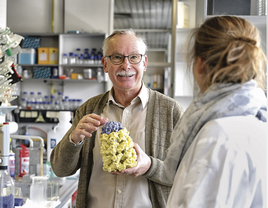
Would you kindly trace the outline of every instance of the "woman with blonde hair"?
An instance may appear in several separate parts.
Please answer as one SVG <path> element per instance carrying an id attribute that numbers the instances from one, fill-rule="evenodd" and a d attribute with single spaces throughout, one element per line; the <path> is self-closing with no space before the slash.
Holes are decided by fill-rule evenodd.
<path id="1" fill-rule="evenodd" d="M 267 115 L 267 100 L 264 91 L 266 58 L 260 46 L 261 40 L 258 30 L 249 22 L 245 19 L 233 16 L 216 16 L 206 20 L 199 28 L 193 29 L 189 42 L 188 62 L 196 82 L 201 92 L 193 101 L 184 114 L 172 133 L 171 142 L 164 164 L 169 178 L 174 180 L 173 186 L 167 202 L 167 208 L 184 208 L 192 207 L 209 208 L 224 207 L 229 208 L 266 207 L 266 179 Z"/>

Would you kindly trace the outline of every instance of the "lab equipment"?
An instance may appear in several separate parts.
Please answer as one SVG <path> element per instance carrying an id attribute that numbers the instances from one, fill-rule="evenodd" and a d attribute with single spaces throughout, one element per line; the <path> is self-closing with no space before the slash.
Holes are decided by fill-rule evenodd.
<path id="1" fill-rule="evenodd" d="M 9 162 L 9 134 L 10 132 L 8 123 L 4 123 L 0 128 L 0 156 L 1 160 L 0 165 L 0 207 L 14 207 L 14 202 L 15 186 L 14 181 L 7 171 Z"/>
<path id="2" fill-rule="evenodd" d="M 70 119 L 71 121 L 71 112 L 69 111 L 60 111 L 59 114 L 59 123 L 55 126 L 53 130 L 49 131 L 47 135 L 47 161 L 50 161 L 50 155 L 52 150 L 59 142 L 63 137 L 67 131 L 68 131 L 71 126 Z"/>
<path id="3" fill-rule="evenodd" d="M 32 183 L 30 189 L 30 198 L 33 202 L 38 203 L 45 202 L 47 199 L 47 189 L 48 177 L 46 176 L 36 176 L 32 177 Z"/>
<path id="4" fill-rule="evenodd" d="M 0 165 L 0 207 L 14 207 L 15 184 L 13 178 L 9 176 L 8 170 L 10 150 L 10 134 L 13 130 L 14 125 L 9 125 L 9 123 L 4 122 L 5 114 L 17 108 L 17 106 L 9 106 L 11 101 L 17 97 L 13 95 L 15 88 L 14 84 L 22 80 L 16 71 L 16 65 L 13 63 L 14 59 L 13 55 L 18 52 L 19 44 L 23 38 L 23 37 L 12 33 L 8 28 L 0 28 L 0 100 L 1 104 L 0 109 Z"/>

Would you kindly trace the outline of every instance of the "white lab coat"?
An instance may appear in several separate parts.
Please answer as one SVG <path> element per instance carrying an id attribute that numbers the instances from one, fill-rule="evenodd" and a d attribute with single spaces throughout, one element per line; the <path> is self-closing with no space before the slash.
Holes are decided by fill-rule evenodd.
<path id="1" fill-rule="evenodd" d="M 267 123 L 258 120 L 252 116 L 238 116 L 234 117 L 230 117 L 213 120 L 205 124 L 199 132 L 184 156 L 178 169 L 175 177 L 172 189 L 167 202 L 167 208 L 244 208 L 248 207 L 255 208 L 266 208 L 266 169 L 267 157 L 266 153 L 267 147 Z"/>

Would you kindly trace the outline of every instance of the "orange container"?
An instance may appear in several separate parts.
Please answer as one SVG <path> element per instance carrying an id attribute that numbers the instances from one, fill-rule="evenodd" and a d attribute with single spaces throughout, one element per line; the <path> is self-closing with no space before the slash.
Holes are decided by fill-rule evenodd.
<path id="1" fill-rule="evenodd" d="M 49 48 L 49 64 L 58 64 L 58 48 Z"/>
<path id="2" fill-rule="evenodd" d="M 39 48 L 38 49 L 38 64 L 49 64 L 49 48 L 41 47 Z"/>

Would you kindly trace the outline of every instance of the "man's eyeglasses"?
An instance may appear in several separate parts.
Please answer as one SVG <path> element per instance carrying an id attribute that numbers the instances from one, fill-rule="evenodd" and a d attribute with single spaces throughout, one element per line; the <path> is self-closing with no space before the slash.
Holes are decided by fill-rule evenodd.
<path id="1" fill-rule="evenodd" d="M 120 55 L 115 55 L 105 56 L 109 58 L 110 58 L 111 62 L 115 65 L 119 65 L 123 63 L 125 58 L 127 57 L 129 62 L 132 64 L 137 64 L 141 62 L 142 58 L 143 55 L 141 54 L 132 54 L 128 56 Z"/>

